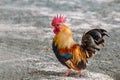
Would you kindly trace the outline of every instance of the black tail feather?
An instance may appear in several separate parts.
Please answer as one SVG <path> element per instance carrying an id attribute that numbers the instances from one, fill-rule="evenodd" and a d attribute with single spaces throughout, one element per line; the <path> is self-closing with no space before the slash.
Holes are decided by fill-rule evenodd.
<path id="1" fill-rule="evenodd" d="M 108 35 L 106 30 L 102 29 L 93 29 L 83 34 L 81 44 L 82 42 L 81 46 L 89 52 L 94 53 L 95 53 L 97 49 L 99 51 L 100 50 L 99 45 L 101 44 L 102 46 L 105 41 L 103 38 L 104 36 L 108 36 L 109 38 L 109 35 Z"/>

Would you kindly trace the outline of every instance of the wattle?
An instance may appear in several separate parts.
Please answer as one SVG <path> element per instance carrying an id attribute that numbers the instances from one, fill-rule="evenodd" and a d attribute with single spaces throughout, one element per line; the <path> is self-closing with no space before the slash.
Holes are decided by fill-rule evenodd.
<path id="1" fill-rule="evenodd" d="M 54 29 L 53 31 L 56 35 L 60 30 L 59 29 Z"/>

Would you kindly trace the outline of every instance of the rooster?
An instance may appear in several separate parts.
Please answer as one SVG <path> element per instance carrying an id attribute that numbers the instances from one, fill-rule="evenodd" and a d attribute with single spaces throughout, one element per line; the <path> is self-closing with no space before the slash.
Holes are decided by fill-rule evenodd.
<path id="1" fill-rule="evenodd" d="M 105 42 L 103 38 L 105 35 L 108 36 L 107 31 L 103 29 L 93 29 L 83 34 L 81 42 L 81 44 L 78 44 L 73 38 L 72 32 L 70 28 L 65 24 L 66 20 L 66 17 L 60 15 L 59 17 L 58 15 L 54 17 L 51 23 L 51 25 L 52 25 L 54 29 L 53 31 L 55 35 L 53 39 L 52 46 L 53 51 L 55 55 L 60 62 L 62 64 L 68 68 L 67 73 L 66 71 L 65 76 L 69 76 L 71 72 L 71 70 L 75 70 L 78 71 L 77 76 L 81 76 L 82 72 L 82 70 L 86 68 L 87 60 L 87 59 L 92 57 L 95 52 L 100 50 L 99 46 Z"/>

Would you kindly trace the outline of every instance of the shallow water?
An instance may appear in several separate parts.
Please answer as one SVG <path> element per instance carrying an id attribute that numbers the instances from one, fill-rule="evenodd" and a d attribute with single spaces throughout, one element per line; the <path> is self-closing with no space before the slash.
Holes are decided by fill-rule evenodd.
<path id="1" fill-rule="evenodd" d="M 52 39 L 54 35 L 52 31 L 52 28 L 50 24 L 52 18 L 57 14 L 62 14 L 67 17 L 67 24 L 71 27 L 73 31 L 73 35 L 75 40 L 80 43 L 80 41 L 82 33 L 92 28 L 102 28 L 107 29 L 110 34 L 113 38 L 106 38 L 107 42 L 105 47 L 103 47 L 101 51 L 96 54 L 92 61 L 89 62 L 87 70 L 89 70 L 92 72 L 104 73 L 114 78 L 119 80 L 120 67 L 119 62 L 120 57 L 119 52 L 120 46 L 119 42 L 120 38 L 119 36 L 120 32 L 120 1 L 118 0 L 111 0 L 107 1 L 103 0 L 65 0 L 67 1 L 61 0 L 1 0 L 0 3 L 0 79 L 3 80 L 19 80 L 17 79 L 25 80 L 29 80 L 50 79 L 58 79 L 60 74 L 64 74 L 63 70 L 67 69 L 61 65 L 57 60 L 54 55 L 51 49 L 51 45 Z M 72 78 L 70 79 L 74 79 L 76 78 Z M 56 69 L 55 71 L 53 70 Z"/>

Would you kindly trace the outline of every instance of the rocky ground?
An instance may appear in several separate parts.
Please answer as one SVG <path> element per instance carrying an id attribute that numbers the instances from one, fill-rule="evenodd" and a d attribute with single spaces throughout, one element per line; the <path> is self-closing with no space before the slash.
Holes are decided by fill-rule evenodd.
<path id="1" fill-rule="evenodd" d="M 120 79 L 119 74 L 120 76 L 120 56 L 119 52 L 120 46 L 120 25 L 120 5 L 120 1 L 118 0 L 111 0 L 107 1 L 101 0 L 70 0 L 66 1 L 62 0 L 61 1 L 57 0 L 56 1 L 52 0 L 1 0 L 0 3 L 0 80 L 74 80 L 79 80 L 77 79 L 84 80 L 112 80 L 112 77 L 114 80 L 118 80 Z M 62 66 L 57 60 L 52 51 L 51 48 L 52 39 L 54 35 L 52 31 L 52 28 L 50 24 L 52 17 L 56 15 L 57 14 L 61 14 L 65 15 L 68 19 L 67 20 L 67 24 L 69 25 L 73 32 L 74 39 L 79 43 L 80 43 L 82 34 L 90 29 L 95 28 L 101 28 L 106 29 L 111 37 L 110 38 L 106 37 L 105 36 L 106 43 L 104 47 L 101 47 L 101 51 L 96 53 L 93 59 L 89 60 L 88 66 L 86 70 L 83 72 L 83 76 L 81 78 L 75 77 L 74 76 L 75 72 L 72 73 L 71 77 L 66 78 L 61 76 L 65 72 L 66 68 L 66 67 Z"/>

